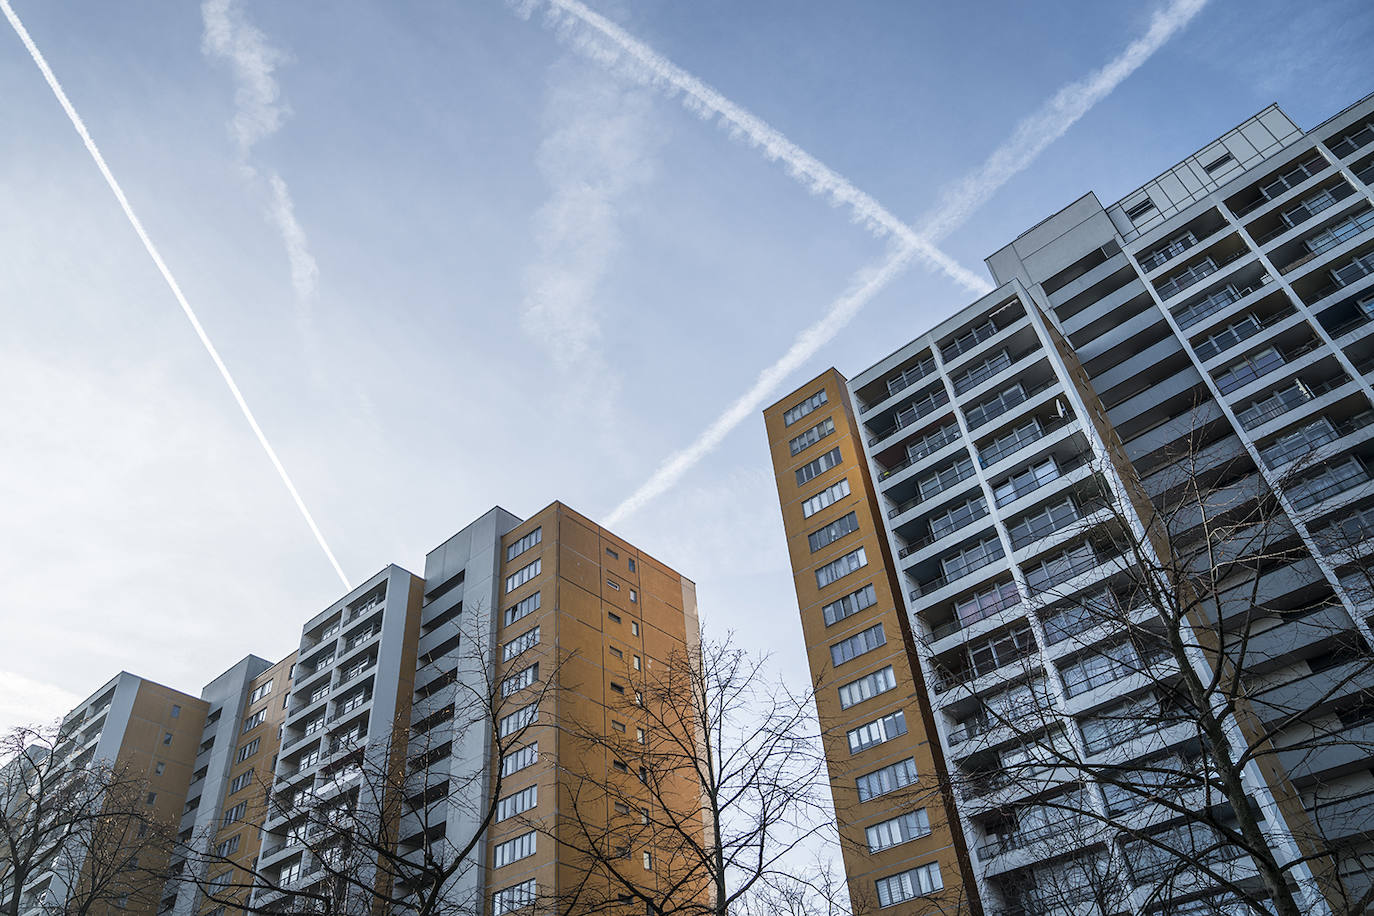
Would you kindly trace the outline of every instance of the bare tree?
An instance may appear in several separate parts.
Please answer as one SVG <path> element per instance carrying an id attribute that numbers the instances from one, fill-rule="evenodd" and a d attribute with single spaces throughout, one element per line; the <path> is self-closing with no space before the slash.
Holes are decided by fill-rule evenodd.
<path id="1" fill-rule="evenodd" d="M 92 750 L 77 754 L 80 721 L 51 727 L 18 727 L 0 738 L 0 892 L 0 913 L 15 916 L 32 908 L 48 913 L 76 916 L 115 906 L 149 906 L 155 903 L 163 884 L 161 869 L 171 848 L 172 827 L 158 819 L 150 806 L 147 781 L 123 762 L 94 759 Z"/>
<path id="2" fill-rule="evenodd" d="M 373 914 L 377 916 L 454 916 L 485 913 L 481 890 L 482 849 L 505 785 L 506 763 L 526 750 L 533 759 L 532 739 L 539 722 L 533 713 L 556 678 L 556 665 L 549 665 L 546 680 L 516 694 L 495 680 L 492 652 L 483 636 L 455 622 L 448 624 L 453 636 L 418 662 L 417 681 L 426 685 L 411 711 L 410 723 L 398 722 L 389 747 L 367 744 L 361 735 L 328 736 L 329 762 L 314 776 L 293 783 L 290 772 L 266 798 L 264 809 L 246 816 L 271 825 L 263 859 L 285 849 L 298 850 L 262 867 L 216 851 L 209 837 L 193 838 L 186 846 L 187 863 L 180 880 L 193 885 L 207 900 L 249 913 Z"/>
<path id="3" fill-rule="evenodd" d="M 1178 898 L 1188 900 L 1189 912 L 1304 914 L 1306 894 L 1317 888 L 1349 913 L 1364 912 L 1374 901 L 1366 887 L 1342 881 L 1350 875 L 1288 776 L 1311 757 L 1343 744 L 1358 760 L 1374 750 L 1340 711 L 1367 708 L 1374 679 L 1374 656 L 1338 595 L 1326 581 L 1292 519 L 1322 498 L 1322 467 L 1292 467 L 1281 476 L 1276 495 L 1247 454 L 1213 430 L 1198 429 L 1143 482 L 1126 474 L 1120 491 L 1108 485 L 1115 471 L 1099 466 L 1095 481 L 1074 494 L 1073 510 L 1028 538 L 1079 530 L 1079 535 L 1025 571 L 1031 613 L 1024 624 L 969 643 L 939 659 L 939 680 L 949 686 L 996 667 L 1009 687 L 962 719 L 950 743 L 966 743 L 951 774 L 971 816 L 992 839 L 979 854 L 984 860 L 1017 850 L 1040 865 L 1010 871 L 996 881 L 1014 912 L 1034 913 L 1046 899 L 1067 894 L 1098 912 L 1173 912 Z M 1102 699 L 1089 713 L 1069 716 L 1064 703 L 1095 690 Z M 1029 856 L 1024 851 L 1057 843 L 1059 855 Z"/>
<path id="4" fill-rule="evenodd" d="M 837 892 L 832 874 L 809 875 L 788 866 L 801 845 L 831 829 L 831 815 L 819 788 L 824 766 L 808 695 L 791 691 L 768 671 L 766 659 L 753 656 L 727 641 L 685 651 L 625 673 L 626 688 L 606 709 L 606 722 L 565 725 L 578 749 L 561 760 L 568 796 L 562 811 L 564 822 L 553 835 L 563 855 L 587 877 L 555 902 L 561 914 L 586 914 L 635 908 L 657 914 L 712 914 L 762 912 L 771 904 L 792 912 L 804 902 L 817 903 L 828 913 L 837 897 L 815 902 L 816 891 Z"/>

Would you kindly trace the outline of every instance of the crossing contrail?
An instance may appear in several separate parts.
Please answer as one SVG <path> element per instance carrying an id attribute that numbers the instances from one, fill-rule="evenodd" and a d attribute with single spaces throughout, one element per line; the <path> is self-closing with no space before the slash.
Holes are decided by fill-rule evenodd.
<path id="1" fill-rule="evenodd" d="M 0 8 L 22 42 L 65 112 L 155 265 L 170 289 L 222 377 L 243 415 L 295 503 L 316 540 L 345 587 L 351 587 L 349 581 L 282 464 L 255 418 L 242 394 L 174 277 L 139 220 L 88 131 L 57 79 L 8 0 L 0 0 Z"/>
<path id="2" fill-rule="evenodd" d="M 1103 67 L 1061 89 L 1016 128 L 1011 136 L 978 168 L 944 191 L 935 210 L 921 221 L 920 228 L 892 233 L 899 241 L 893 251 L 877 265 L 866 267 L 852 278 L 846 292 L 829 306 L 823 318 L 800 333 L 786 353 L 759 375 L 754 385 L 713 421 L 689 446 L 667 458 L 650 477 L 607 516 L 606 523 L 613 526 L 674 486 L 698 462 L 717 447 L 730 432 L 777 393 L 788 374 L 806 362 L 847 325 L 867 303 L 910 265 L 915 249 L 908 238 L 913 237 L 932 247 L 957 227 L 1043 151 L 1150 58 L 1167 41 L 1190 23 L 1208 0 L 1175 0 L 1153 15 L 1149 29 Z M 548 0 L 550 4 L 580 18 L 578 0 Z M 618 27 L 601 28 L 586 20 L 608 39 L 617 42 Z M 678 85 L 666 74 L 663 81 Z M 684 73 L 678 81 L 694 79 Z"/>
<path id="3" fill-rule="evenodd" d="M 610 50 L 584 42 L 581 50 L 608 66 L 629 65 L 633 76 L 669 94 L 681 93 L 684 106 L 706 120 L 715 119 L 732 133 L 763 152 L 767 159 L 784 163 L 792 177 L 836 205 L 848 208 L 854 219 L 880 236 L 889 236 L 910 249 L 913 256 L 973 294 L 984 294 L 992 289 L 987 279 L 957 262 L 851 182 L 795 144 L 774 127 L 676 65 L 608 19 L 590 9 L 579 0 L 546 0 L 549 14 L 557 21 L 560 16 L 581 26 L 612 46 Z M 527 16 L 541 5 L 538 0 L 514 3 L 518 12 Z"/>

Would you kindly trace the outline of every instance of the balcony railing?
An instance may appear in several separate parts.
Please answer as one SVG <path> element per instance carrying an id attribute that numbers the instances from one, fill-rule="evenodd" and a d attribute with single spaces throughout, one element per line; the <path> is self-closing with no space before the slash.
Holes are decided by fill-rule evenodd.
<path id="1" fill-rule="evenodd" d="M 1374 141 L 1374 122 L 1369 122 L 1361 129 L 1335 142 L 1328 145 L 1328 149 L 1339 158 L 1345 158 Z"/>
<path id="2" fill-rule="evenodd" d="M 941 347 L 941 354 L 946 362 L 952 361 L 964 354 L 970 352 L 985 341 L 993 337 L 1022 316 L 1007 322 L 997 322 L 990 319 Z"/>
<path id="3" fill-rule="evenodd" d="M 1286 274 L 1319 256 L 1323 253 L 1353 238 L 1374 226 L 1374 208 L 1367 208 L 1360 213 L 1342 220 L 1336 224 L 1315 234 L 1304 241 L 1307 248 L 1307 252 L 1279 269 L 1281 274 Z"/>
<path id="4" fill-rule="evenodd" d="M 900 391 L 931 375 L 935 369 L 933 357 L 926 357 L 913 366 L 887 380 L 887 397 L 891 397 Z M 864 405 L 861 412 L 867 412 L 880 401 L 868 405 Z"/>
<path id="5" fill-rule="evenodd" d="M 910 449 L 906 458 L 881 472 L 880 479 L 894 475 L 926 457 L 948 444 L 960 438 L 960 432 L 957 424 L 952 424 L 943 428 L 936 433 L 926 437 Z"/>
<path id="6" fill-rule="evenodd" d="M 985 502 L 980 501 L 967 508 L 967 513 L 959 516 L 959 524 L 952 523 L 936 531 L 933 525 L 931 533 L 917 540 L 910 542 L 899 550 L 899 558 L 905 558 L 931 545 L 962 527 L 987 515 L 988 509 Z"/>
<path id="7" fill-rule="evenodd" d="M 1257 245 L 1263 246 L 1308 221 L 1313 217 L 1353 194 L 1354 190 L 1342 182 L 1330 188 L 1321 190 L 1307 197 L 1300 203 L 1281 212 L 1281 224 L 1269 233 L 1255 239 Z"/>
<path id="8" fill-rule="evenodd" d="M 1360 181 L 1367 186 L 1374 186 L 1374 162 L 1372 162 L 1361 170 L 1355 173 L 1355 177 Z"/>
<path id="9" fill-rule="evenodd" d="M 1333 268 L 1330 272 L 1332 283 L 1317 292 L 1313 301 L 1318 301 L 1331 295 L 1339 290 L 1355 283 L 1374 272 L 1374 251 L 1352 259 L 1340 268 Z"/>
<path id="10" fill-rule="evenodd" d="M 1325 170 L 1327 166 L 1326 160 L 1318 155 L 1309 159 L 1287 172 L 1277 177 L 1258 189 L 1258 198 L 1248 203 L 1232 209 L 1235 217 L 1242 217 L 1261 208 L 1273 200 Z"/>
<path id="11" fill-rule="evenodd" d="M 1284 437 L 1274 444 L 1261 450 L 1261 456 L 1268 467 L 1275 468 L 1302 454 L 1308 454 L 1325 445 L 1374 423 L 1374 411 L 1367 410 L 1339 424 L 1331 424 L 1324 417 L 1308 425 L 1295 434 Z"/>
<path id="12" fill-rule="evenodd" d="M 1018 431 L 1013 437 L 996 441 L 986 449 L 979 451 L 980 465 L 985 468 L 1018 451 L 1026 446 L 1047 436 L 1073 421 L 1061 418 L 1049 423 L 1040 422 L 1035 430 Z"/>
<path id="13" fill-rule="evenodd" d="M 1210 256 L 1163 282 L 1156 285 L 1156 289 L 1161 299 L 1167 300 L 1230 264 L 1249 254 L 1249 250 L 1243 248 L 1217 258 Z"/>
<path id="14" fill-rule="evenodd" d="M 1172 240 L 1162 247 L 1154 250 L 1140 259 L 1139 263 L 1142 272 L 1150 272 L 1198 244 L 1198 238 L 1190 232 Z"/>
<path id="15" fill-rule="evenodd" d="M 1354 465 L 1349 471 L 1344 470 L 1339 474 L 1324 474 L 1313 480 L 1300 482 L 1290 489 L 1290 498 L 1296 508 L 1307 509 L 1335 496 L 1369 482 L 1370 478 L 1362 466 Z M 1319 481 L 1324 481 L 1320 485 L 1312 486 Z"/>
<path id="16" fill-rule="evenodd" d="M 1019 386 L 1004 391 L 991 401 L 986 401 L 965 411 L 966 420 L 971 430 L 986 424 L 1056 384 L 1056 380 L 1052 379 L 1028 389 Z"/>
<path id="17" fill-rule="evenodd" d="M 1174 315 L 1180 327 L 1186 329 L 1270 284 L 1272 279 L 1266 272 L 1254 283 L 1243 285 L 1229 284 L 1205 297 Z"/>
<path id="18" fill-rule="evenodd" d="M 869 438 L 868 444 L 872 445 L 922 418 L 931 414 L 949 403 L 948 393 L 942 388 L 938 388 L 926 397 L 897 413 L 893 426 Z"/>
<path id="19" fill-rule="evenodd" d="M 973 477 L 973 469 L 970 463 L 965 470 L 949 481 L 934 480 L 929 490 L 921 492 L 889 511 L 889 518 L 895 518 L 913 508 L 921 502 L 932 499 L 941 493 L 945 492 Z"/>
<path id="20" fill-rule="evenodd" d="M 1020 593 L 1012 593 L 997 600 L 984 605 L 980 605 L 973 611 L 962 617 L 957 615 L 954 620 L 933 628 L 930 637 L 932 642 L 936 641 L 993 616 L 1007 609 L 1017 606 L 1021 603 Z"/>
<path id="21" fill-rule="evenodd" d="M 1253 406 L 1238 412 L 1237 417 L 1244 429 L 1252 430 L 1274 419 L 1346 384 L 1348 380 L 1342 374 L 1314 386 L 1294 384 L 1270 396 Z"/>
<path id="22" fill-rule="evenodd" d="M 1194 348 L 1199 360 L 1205 362 L 1215 357 L 1264 330 L 1285 320 L 1296 312 L 1291 306 L 1286 306 L 1277 312 L 1261 320 L 1256 319 L 1250 314 L 1223 330 L 1210 336 Z"/>
<path id="23" fill-rule="evenodd" d="M 1000 544 L 996 544 L 995 550 L 987 550 L 980 556 L 968 560 L 929 581 L 918 583 L 909 595 L 914 600 L 923 595 L 927 595 L 949 584 L 988 566 L 1004 558 L 1005 554 L 1001 550 Z"/>

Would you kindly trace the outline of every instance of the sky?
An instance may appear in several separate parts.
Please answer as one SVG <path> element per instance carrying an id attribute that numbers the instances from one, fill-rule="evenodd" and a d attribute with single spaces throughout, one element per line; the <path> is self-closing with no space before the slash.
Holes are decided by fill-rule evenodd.
<path id="1" fill-rule="evenodd" d="M 356 583 L 391 562 L 422 573 L 424 554 L 495 503 L 524 516 L 559 498 L 695 580 L 706 634 L 772 654 L 787 677 L 805 678 L 803 646 L 760 408 L 831 365 L 851 376 L 975 298 L 985 256 L 1089 190 L 1109 204 L 1272 102 L 1310 128 L 1374 89 L 1374 7 L 1364 0 L 1200 0 L 953 4 L 906 0 L 584 0 L 551 17 L 551 0 L 384 0 L 351 2 L 10 0 L 249 405 L 346 576 Z M 192 693 L 247 653 L 275 660 L 295 648 L 302 623 L 344 594 L 341 582 L 141 240 L 16 32 L 1 26 L 0 45 L 0 577 L 0 727 L 55 717 L 123 669 Z M 1151 33 L 1158 39 L 1092 93 L 1085 84 Z M 901 250 L 930 232 L 947 267 Z M 793 345 L 838 305 L 844 316 Z M 655 472 L 688 449 L 669 478 Z"/>

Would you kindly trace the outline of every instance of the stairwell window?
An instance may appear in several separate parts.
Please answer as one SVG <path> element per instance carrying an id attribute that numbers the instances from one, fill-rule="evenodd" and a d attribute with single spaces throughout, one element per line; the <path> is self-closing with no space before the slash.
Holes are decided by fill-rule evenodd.
<path id="1" fill-rule="evenodd" d="M 880 907 L 886 907 L 921 896 L 925 896 L 942 889 L 943 885 L 938 863 L 933 862 L 886 878 L 876 880 L 875 885 Z"/>
<path id="2" fill-rule="evenodd" d="M 791 455 L 795 456 L 810 446 L 817 443 L 835 432 L 835 425 L 832 417 L 827 417 L 822 421 L 788 442 Z"/>
<path id="3" fill-rule="evenodd" d="M 838 446 L 796 470 L 795 471 L 796 484 L 800 487 L 816 477 L 841 463 L 841 452 Z"/>
<path id="4" fill-rule="evenodd" d="M 508 546 L 507 551 L 507 561 L 512 560 L 542 541 L 542 527 L 541 525 Z"/>
<path id="5" fill-rule="evenodd" d="M 846 709 L 896 688 L 895 674 L 892 666 L 887 666 L 877 671 L 841 686 L 838 691 L 842 709 Z"/>
<path id="6" fill-rule="evenodd" d="M 822 611 L 825 624 L 828 627 L 848 617 L 876 604 L 876 592 L 872 584 L 863 587 L 835 601 L 823 606 Z"/>
<path id="7" fill-rule="evenodd" d="M 866 828 L 866 837 L 870 853 L 874 853 L 929 835 L 931 831 L 928 815 L 925 807 Z"/>
<path id="8" fill-rule="evenodd" d="M 846 478 L 805 500 L 802 505 L 803 517 L 809 518 L 816 513 L 841 499 L 850 495 L 851 491 L 850 481 Z"/>
<path id="9" fill-rule="evenodd" d="M 861 547 L 815 570 L 815 574 L 818 587 L 823 588 L 867 565 L 865 549 Z"/>
<path id="10" fill-rule="evenodd" d="M 886 641 L 883 625 L 879 623 L 831 646 L 832 664 L 837 667 L 857 657 L 884 645 Z"/>
<path id="11" fill-rule="evenodd" d="M 537 558 L 534 562 L 507 576 L 505 582 L 505 592 L 508 593 L 539 575 L 541 570 L 542 558 Z"/>
<path id="12" fill-rule="evenodd" d="M 497 844 L 493 849 L 493 866 L 498 868 L 533 855 L 536 850 L 536 831 L 531 831 L 504 842 Z"/>
<path id="13" fill-rule="evenodd" d="M 919 777 L 913 758 L 910 757 L 861 776 L 855 779 L 859 802 L 865 802 L 889 793 L 902 789 L 915 783 Z"/>
<path id="14" fill-rule="evenodd" d="M 858 530 L 857 516 L 855 512 L 851 512 L 843 517 L 810 534 L 808 540 L 811 552 L 815 552 L 823 548 L 845 536 Z"/>
<path id="15" fill-rule="evenodd" d="M 785 426 L 789 426 L 801 419 L 828 402 L 828 395 L 826 390 L 822 389 L 784 412 L 783 417 Z"/>
<path id="16" fill-rule="evenodd" d="M 847 738 L 851 754 L 855 754 L 908 733 L 904 713 L 901 710 L 847 731 Z"/>

